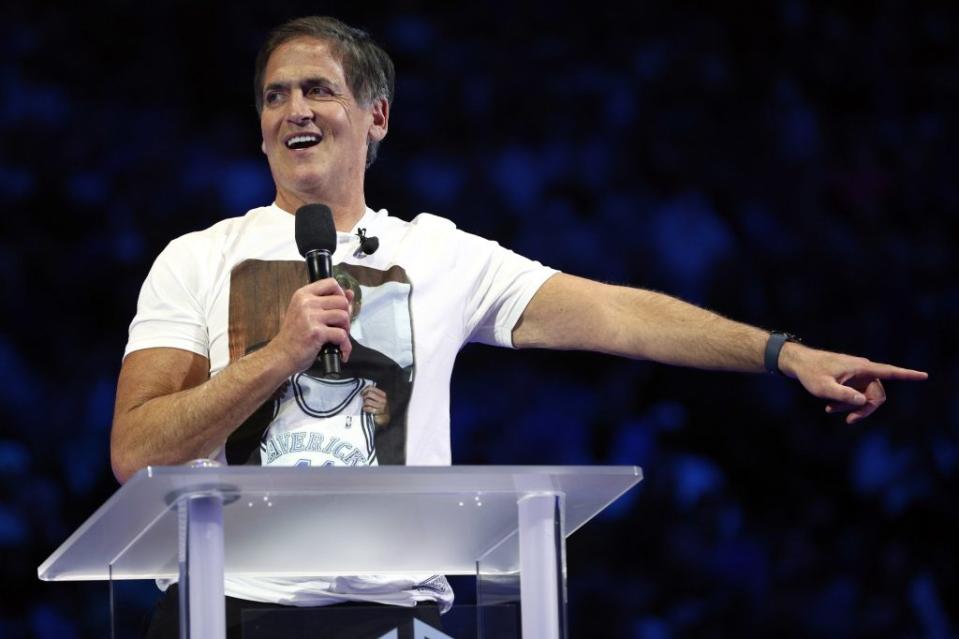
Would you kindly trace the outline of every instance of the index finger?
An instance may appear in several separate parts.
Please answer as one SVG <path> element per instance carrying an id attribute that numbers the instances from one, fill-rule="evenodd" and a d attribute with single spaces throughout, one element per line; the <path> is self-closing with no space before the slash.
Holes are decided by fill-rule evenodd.
<path id="1" fill-rule="evenodd" d="M 346 295 L 335 278 L 330 277 L 324 279 L 318 280 L 303 287 L 303 289 L 312 294 L 321 296 L 330 295 Z"/>
<path id="2" fill-rule="evenodd" d="M 871 375 L 881 379 L 909 381 L 922 381 L 928 379 L 928 373 L 921 371 L 911 369 L 903 368 L 881 363 L 870 362 L 862 367 L 862 374 Z"/>

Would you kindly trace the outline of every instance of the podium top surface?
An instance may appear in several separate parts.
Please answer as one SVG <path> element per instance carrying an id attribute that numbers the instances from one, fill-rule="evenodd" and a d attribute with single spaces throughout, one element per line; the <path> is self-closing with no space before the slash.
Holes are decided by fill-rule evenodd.
<path id="1" fill-rule="evenodd" d="M 447 574 L 473 574 L 478 561 L 493 571 L 510 572 L 518 571 L 517 532 L 517 503 L 526 496 L 542 494 L 562 495 L 565 535 L 569 535 L 642 479 L 641 469 L 634 466 L 463 466 L 441 467 L 406 466 L 301 468 L 244 466 L 207 468 L 145 467 L 116 492 L 37 569 L 43 580 L 82 580 L 164 578 L 178 574 L 178 504 L 195 495 L 218 494 L 223 496 L 225 570 L 228 575 L 311 576 L 341 574 L 433 572 Z"/>

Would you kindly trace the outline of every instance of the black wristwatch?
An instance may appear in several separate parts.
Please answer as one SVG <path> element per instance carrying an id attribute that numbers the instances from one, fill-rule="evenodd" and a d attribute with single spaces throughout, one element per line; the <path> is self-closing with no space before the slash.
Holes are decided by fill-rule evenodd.
<path id="1" fill-rule="evenodd" d="M 769 337 L 765 348 L 764 357 L 764 366 L 768 373 L 779 375 L 783 375 L 778 363 L 780 353 L 783 347 L 786 342 L 794 342 L 798 343 L 802 340 L 793 334 L 782 332 L 772 332 Z"/>

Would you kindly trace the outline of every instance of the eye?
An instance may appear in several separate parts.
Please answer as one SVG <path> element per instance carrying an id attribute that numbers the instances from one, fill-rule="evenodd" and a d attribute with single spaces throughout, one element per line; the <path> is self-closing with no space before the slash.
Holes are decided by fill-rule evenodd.
<path id="1" fill-rule="evenodd" d="M 270 90 L 265 93 L 264 98 L 264 103 L 269 106 L 275 105 L 281 102 L 283 95 L 280 91 Z"/>
<path id="2" fill-rule="evenodd" d="M 307 91 L 307 97 L 327 97 L 333 94 L 329 87 L 321 85 L 316 85 L 311 87 Z"/>

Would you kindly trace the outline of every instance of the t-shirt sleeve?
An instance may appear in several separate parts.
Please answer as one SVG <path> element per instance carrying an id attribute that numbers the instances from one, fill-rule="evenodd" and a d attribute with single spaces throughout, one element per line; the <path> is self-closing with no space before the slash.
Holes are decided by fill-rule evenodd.
<path id="1" fill-rule="evenodd" d="M 129 329 L 129 337 L 124 353 L 124 357 L 133 351 L 158 347 L 169 347 L 187 350 L 209 358 L 209 336 L 199 283 L 201 279 L 197 257 L 190 244 L 184 237 L 170 243 L 156 259 L 141 289 L 137 305 L 137 311 Z"/>
<path id="2" fill-rule="evenodd" d="M 468 341 L 512 348 L 512 331 L 530 301 L 545 281 L 558 272 L 541 264 L 502 247 L 498 243 L 466 234 L 467 238 L 465 249 L 472 259 L 481 260 L 478 279 L 468 298 L 466 324 L 469 336 Z"/>

